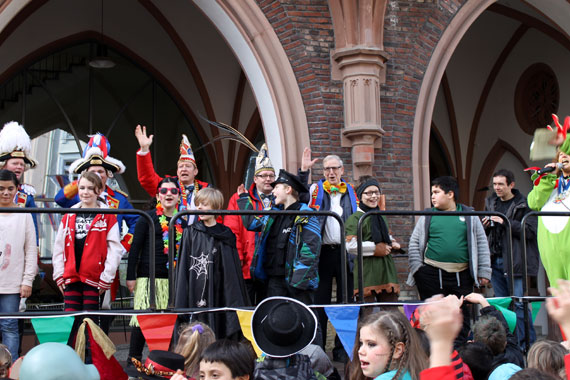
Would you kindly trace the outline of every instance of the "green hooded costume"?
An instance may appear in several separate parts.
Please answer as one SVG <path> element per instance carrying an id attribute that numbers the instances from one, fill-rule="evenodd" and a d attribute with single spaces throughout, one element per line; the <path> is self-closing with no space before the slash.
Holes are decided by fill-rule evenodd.
<path id="1" fill-rule="evenodd" d="M 559 217 L 545 216 L 539 216 L 537 240 L 541 259 L 546 271 L 550 284 L 555 287 L 558 279 L 570 280 L 570 228 L 569 217 L 563 216 Z M 558 176 L 552 172 L 540 177 L 535 173 L 532 177 L 535 186 L 528 196 L 528 204 L 530 209 L 537 211 L 551 211 L 570 212 L 570 178 L 565 179 L 563 175 Z M 563 143 L 560 147 L 560 151 L 566 154 L 570 154 L 570 135 L 567 135 Z"/>

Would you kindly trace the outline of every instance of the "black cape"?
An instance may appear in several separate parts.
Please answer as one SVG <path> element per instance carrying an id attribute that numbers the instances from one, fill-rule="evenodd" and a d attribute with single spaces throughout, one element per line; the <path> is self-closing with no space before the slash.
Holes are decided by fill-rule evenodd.
<path id="1" fill-rule="evenodd" d="M 214 230 L 206 228 L 202 222 L 198 221 L 186 229 L 183 234 L 177 271 L 175 298 L 175 307 L 180 308 L 199 308 L 236 307 L 249 306 L 249 300 L 247 295 L 236 245 L 235 235 L 228 227 L 220 224 Z M 218 339 L 228 337 L 240 333 L 241 328 L 235 311 L 225 312 L 199 313 L 193 320 L 198 320 L 207 324 L 212 328 Z"/>

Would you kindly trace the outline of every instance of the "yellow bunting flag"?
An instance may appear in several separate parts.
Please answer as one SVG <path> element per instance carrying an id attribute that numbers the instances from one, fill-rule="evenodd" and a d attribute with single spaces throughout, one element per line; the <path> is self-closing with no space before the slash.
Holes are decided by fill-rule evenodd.
<path id="1" fill-rule="evenodd" d="M 259 348 L 255 343 L 253 337 L 251 325 L 251 322 L 253 311 L 248 311 L 245 310 L 241 311 L 236 311 L 239 320 L 243 335 L 251 342 L 254 349 L 258 357 L 260 356 L 262 352 Z"/>

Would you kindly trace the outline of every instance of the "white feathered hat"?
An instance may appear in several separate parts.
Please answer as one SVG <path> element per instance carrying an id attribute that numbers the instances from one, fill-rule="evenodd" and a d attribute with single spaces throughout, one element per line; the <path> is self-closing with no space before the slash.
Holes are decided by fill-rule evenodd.
<path id="1" fill-rule="evenodd" d="M 14 121 L 4 124 L 4 126 L 0 132 L 0 164 L 4 165 L 6 161 L 12 158 L 19 158 L 23 159 L 27 166 L 33 168 L 37 165 L 36 161 L 30 157 L 31 145 L 31 141 L 29 136 L 24 129 L 23 126 Z"/>
<path id="2" fill-rule="evenodd" d="M 108 155 L 111 147 L 107 138 L 102 133 L 96 133 L 95 135 L 91 135 L 88 143 L 84 149 L 82 158 L 76 160 L 69 165 L 69 173 L 80 173 L 92 166 L 101 166 L 114 173 L 124 173 L 126 167 L 122 162 Z"/>

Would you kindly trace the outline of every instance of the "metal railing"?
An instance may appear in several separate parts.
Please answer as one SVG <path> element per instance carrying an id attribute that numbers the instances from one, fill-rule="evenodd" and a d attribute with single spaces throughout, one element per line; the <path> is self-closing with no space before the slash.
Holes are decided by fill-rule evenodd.
<path id="1" fill-rule="evenodd" d="M 508 253 L 507 255 L 508 263 L 509 293 L 512 297 L 514 288 L 513 267 L 513 256 L 512 243 L 511 224 L 506 215 L 499 212 L 483 211 L 455 211 L 451 212 L 433 211 L 417 211 L 395 210 L 390 211 L 376 210 L 371 210 L 362 215 L 357 224 L 357 262 L 359 271 L 358 275 L 359 302 L 364 302 L 363 295 L 363 265 L 362 242 L 362 229 L 364 220 L 368 217 L 374 215 L 418 216 L 432 216 L 434 215 L 447 217 L 456 216 L 498 216 L 502 218 L 506 225 L 508 233 Z"/>
<path id="2" fill-rule="evenodd" d="M 345 228 L 344 223 L 339 215 L 331 211 L 323 211 L 277 210 L 217 210 L 213 211 L 197 210 L 186 210 L 176 214 L 172 219 L 169 228 L 169 308 L 174 309 L 173 300 L 174 302 L 174 286 L 170 286 L 174 283 L 174 275 L 173 271 L 174 263 L 174 252 L 173 247 L 175 247 L 175 225 L 172 221 L 191 215 L 197 216 L 198 215 L 250 215 L 254 216 L 269 215 L 292 215 L 297 216 L 301 215 L 312 216 L 321 218 L 332 217 L 336 219 L 340 226 L 340 230 L 341 236 L 345 236 Z M 341 281 L 343 285 L 341 297 L 342 303 L 348 303 L 347 290 L 347 260 L 344 239 L 342 239 L 340 244 L 341 254 Z M 319 221 L 319 226 L 322 226 L 325 222 Z"/>

